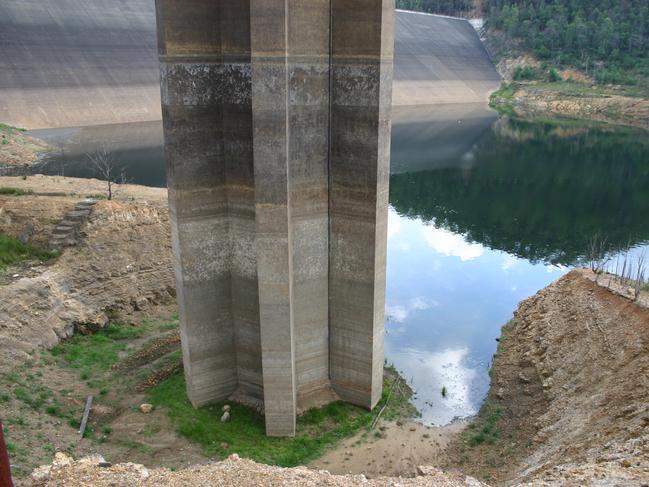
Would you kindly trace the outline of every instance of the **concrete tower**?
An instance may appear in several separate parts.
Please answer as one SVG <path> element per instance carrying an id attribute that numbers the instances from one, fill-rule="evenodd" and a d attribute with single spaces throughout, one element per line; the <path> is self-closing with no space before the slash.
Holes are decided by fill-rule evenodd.
<path id="1" fill-rule="evenodd" d="M 389 168 L 394 0 L 156 0 L 166 158 L 184 366 L 189 398 L 196 407 L 226 398 L 264 405 L 267 435 L 294 436 L 296 413 L 337 398 L 371 409 L 380 398 L 382 389 L 385 271 Z"/>

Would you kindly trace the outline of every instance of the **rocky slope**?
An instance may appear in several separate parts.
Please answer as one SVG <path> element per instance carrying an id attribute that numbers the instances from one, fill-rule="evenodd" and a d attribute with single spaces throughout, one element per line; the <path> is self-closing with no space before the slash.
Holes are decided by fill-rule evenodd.
<path id="1" fill-rule="evenodd" d="M 3 277 L 0 288 L 0 363 L 11 363 L 11 359 L 24 358 L 36 347 L 50 348 L 76 331 L 87 332 L 104 326 L 112 313 L 145 307 L 152 303 L 171 301 L 175 295 L 171 256 L 166 190 L 126 185 L 118 189 L 118 200 L 99 200 L 84 227 L 78 245 L 68 248 L 51 264 L 30 263 L 31 265 L 13 269 Z M 34 194 L 23 196 L 0 196 L 0 232 L 17 237 L 30 233 L 30 243 L 46 246 L 50 240 L 52 231 L 61 218 L 85 196 L 101 194 L 105 190 L 104 183 L 94 180 L 40 176 L 26 178 L 0 178 L 0 185 L 32 190 Z"/>
<path id="2" fill-rule="evenodd" d="M 495 441 L 470 449 L 457 445 L 458 456 L 464 455 L 463 466 L 468 473 L 491 478 L 498 482 L 522 483 L 528 485 L 645 485 L 649 480 L 649 315 L 648 310 L 594 282 L 589 271 L 573 271 L 521 303 L 515 317 L 504 329 L 492 369 L 492 385 L 488 401 L 476 423 L 478 428 L 484 427 L 494 410 L 500 411 Z M 465 436 L 464 441 L 471 441 L 470 436 Z"/>

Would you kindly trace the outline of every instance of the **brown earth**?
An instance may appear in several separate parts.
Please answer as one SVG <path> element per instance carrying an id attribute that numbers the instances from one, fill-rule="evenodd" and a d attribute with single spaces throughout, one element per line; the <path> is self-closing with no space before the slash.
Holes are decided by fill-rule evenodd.
<path id="1" fill-rule="evenodd" d="M 440 465 L 446 462 L 446 447 L 467 427 L 467 422 L 458 422 L 442 427 L 431 427 L 412 421 L 388 421 L 380 425 L 376 434 L 366 439 L 360 434 L 346 440 L 326 453 L 320 458 L 310 463 L 310 467 L 327 470 L 334 474 L 365 474 L 368 478 L 389 477 L 413 477 L 417 475 L 421 465 Z"/>
<path id="2" fill-rule="evenodd" d="M 48 149 L 48 145 L 42 141 L 25 134 L 23 130 L 6 125 L 0 123 L 0 167 L 5 166 L 29 166 L 38 160 L 38 155 L 42 152 Z"/>
<path id="3" fill-rule="evenodd" d="M 612 124 L 638 127 L 649 130 L 649 100 L 635 97 L 614 94 L 577 96 L 534 86 L 532 83 L 517 90 L 512 99 L 503 101 L 496 100 L 496 105 L 503 103 L 511 107 L 517 116 L 528 118 L 554 116 L 589 120 Z"/>
<path id="4" fill-rule="evenodd" d="M 15 358 L 27 358 L 29 353 L 37 347 L 50 348 L 79 329 L 90 330 L 104 327 L 111 315 L 143 308 L 159 303 L 173 303 L 175 294 L 175 283 L 172 268 L 166 190 L 127 185 L 117 187 L 117 198 L 111 201 L 99 200 L 82 230 L 80 245 L 68 248 L 51 264 L 31 262 L 7 270 L 0 285 L 0 340 L 4 345 L 0 350 L 0 364 Z M 26 179 L 0 176 L 0 185 L 32 190 L 34 194 L 23 196 L 0 196 L 0 233 L 20 237 L 28 226 L 33 229 L 32 244 L 46 246 L 55 225 L 80 199 L 90 195 L 102 195 L 106 187 L 101 181 L 45 176 L 31 176 Z"/>
<path id="5" fill-rule="evenodd" d="M 164 360 L 179 349 L 177 325 L 172 317 L 176 314 L 174 279 L 172 271 L 166 190 L 129 185 L 119 186 L 115 201 L 99 200 L 82 229 L 82 238 L 77 246 L 65 248 L 59 257 L 48 263 L 26 262 L 8 269 L 0 277 L 0 415 L 3 419 L 8 440 L 15 446 L 12 456 L 14 474 L 19 481 L 37 465 L 50 462 L 55 451 L 65 451 L 81 456 L 96 452 L 98 448 L 113 461 L 136 461 L 153 466 L 179 467 L 206 460 L 200 448 L 177 436 L 165 412 L 155 410 L 146 416 L 136 409 L 146 399 L 145 388 L 178 369 L 178 360 Z M 84 197 L 105 195 L 105 183 L 100 181 L 46 176 L 30 176 L 26 178 L 0 177 L 0 186 L 33 190 L 33 194 L 22 196 L 0 196 L 0 233 L 19 237 L 30 226 L 31 245 L 47 247 L 53 229 L 66 212 Z M 76 332 L 91 332 L 107 324 L 110 320 L 137 324 L 150 323 L 145 336 L 125 342 L 124 360 L 110 377 L 84 377 L 84 371 L 62 366 L 52 357 L 43 352 Z M 75 427 L 68 426 L 67 415 L 80 418 L 85 398 L 92 393 L 95 397 L 90 426 L 96 430 L 94 439 L 80 439 Z M 31 401 L 41 395 L 45 398 L 41 407 Z"/>
<path id="6" fill-rule="evenodd" d="M 525 118 L 561 117 L 586 120 L 618 125 L 638 127 L 649 130 L 649 100 L 639 96 L 629 96 L 624 93 L 623 87 L 610 85 L 606 87 L 595 86 L 593 78 L 575 69 L 565 69 L 557 71 L 563 81 L 570 81 L 576 83 L 573 92 L 564 92 L 558 89 L 552 89 L 552 84 L 529 81 L 516 81 L 517 88 L 512 98 L 491 97 L 491 105 L 496 108 L 505 107 L 513 111 L 515 115 Z M 515 57 L 503 57 L 495 67 L 505 82 L 512 83 L 515 69 L 526 67 L 541 69 L 542 63 L 529 54 Z"/>
<path id="7" fill-rule="evenodd" d="M 521 303 L 513 320 L 504 328 L 492 369 L 492 384 L 487 402 L 474 425 L 449 448 L 448 457 L 458 459 L 446 465 L 460 468 L 469 474 L 498 484 L 527 483 L 531 485 L 632 485 L 639 487 L 649 482 L 649 310 L 595 283 L 591 271 L 573 271 Z M 486 428 L 496 410 L 495 438 L 475 446 L 476 436 Z"/>

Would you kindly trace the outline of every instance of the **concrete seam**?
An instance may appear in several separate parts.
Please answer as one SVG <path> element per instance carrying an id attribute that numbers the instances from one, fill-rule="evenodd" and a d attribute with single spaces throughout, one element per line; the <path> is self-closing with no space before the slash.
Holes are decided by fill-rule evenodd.
<path id="1" fill-rule="evenodd" d="M 330 382 L 332 378 L 331 369 L 332 371 L 332 345 L 331 314 L 331 292 L 330 288 L 331 264 L 331 228 L 332 224 L 331 213 L 331 198 L 332 176 L 331 166 L 332 154 L 332 149 L 331 145 L 332 139 L 332 114 L 333 92 L 332 88 L 333 84 L 332 74 L 333 66 L 333 0 L 329 0 L 329 78 L 328 82 L 329 86 L 328 115 L 327 165 L 327 233 L 327 267 L 328 271 L 327 278 L 328 300 L 328 307 L 327 311 L 328 317 L 327 323 L 328 341 L 328 375 Z"/>

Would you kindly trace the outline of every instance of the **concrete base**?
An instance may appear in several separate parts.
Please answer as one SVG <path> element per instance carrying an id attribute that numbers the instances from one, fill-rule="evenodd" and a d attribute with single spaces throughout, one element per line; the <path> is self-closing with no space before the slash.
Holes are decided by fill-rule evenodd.
<path id="1" fill-rule="evenodd" d="M 384 304 L 394 0 L 351 1 L 219 0 L 157 0 L 157 10 L 163 113 L 169 190 L 185 370 L 189 398 L 197 406 L 231 397 L 254 403 L 263 401 L 267 435 L 294 436 L 297 412 L 340 398 L 371 409 L 380 398 L 382 388 Z"/>

